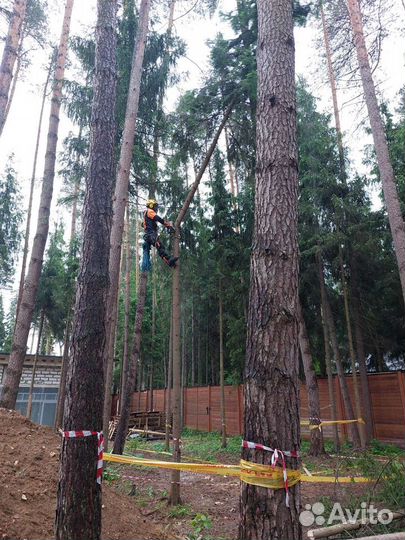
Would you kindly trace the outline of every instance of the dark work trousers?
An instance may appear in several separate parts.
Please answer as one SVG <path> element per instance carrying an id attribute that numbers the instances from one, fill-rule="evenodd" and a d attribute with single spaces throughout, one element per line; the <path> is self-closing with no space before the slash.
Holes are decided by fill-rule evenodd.
<path id="1" fill-rule="evenodd" d="M 163 259 L 166 264 L 170 264 L 169 263 L 170 256 L 168 255 L 164 246 L 161 242 L 158 236 L 157 232 L 149 232 L 144 234 L 144 240 L 147 245 L 148 245 L 148 249 L 150 250 L 150 246 L 154 246 L 155 247 L 157 251 L 159 256 Z"/>

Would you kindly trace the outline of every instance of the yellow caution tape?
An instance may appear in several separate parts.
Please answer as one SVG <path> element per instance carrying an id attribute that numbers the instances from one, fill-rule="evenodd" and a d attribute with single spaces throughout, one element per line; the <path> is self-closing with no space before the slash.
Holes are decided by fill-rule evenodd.
<path id="1" fill-rule="evenodd" d="M 166 469 L 185 471 L 196 473 L 238 477 L 245 483 L 267 488 L 276 489 L 284 488 L 283 470 L 279 467 L 274 468 L 270 466 L 258 464 L 241 460 L 239 465 L 211 464 L 182 462 L 180 463 L 146 459 L 123 455 L 104 453 L 104 460 L 106 461 L 130 465 L 142 466 Z M 329 482 L 346 483 L 368 483 L 373 481 L 364 477 L 352 477 L 310 476 L 302 474 L 299 470 L 287 469 L 288 483 L 291 486 L 300 481 L 307 482 L 324 483 Z"/>
<path id="2" fill-rule="evenodd" d="M 344 420 L 338 420 L 322 421 L 318 424 L 313 424 L 312 422 L 311 424 L 309 420 L 304 420 L 300 422 L 300 425 L 305 426 L 309 426 L 309 430 L 319 429 L 324 426 L 334 425 L 339 424 L 345 424 L 358 423 L 365 424 L 365 421 L 361 418 L 356 418 L 358 419 Z"/>
<path id="3" fill-rule="evenodd" d="M 134 452 L 139 453 L 151 453 L 160 455 L 164 455 L 172 457 L 172 452 L 154 450 L 139 448 L 133 450 Z M 209 464 L 213 462 L 208 461 L 198 458 L 194 458 L 194 457 L 183 454 L 183 456 L 185 459 Z"/>

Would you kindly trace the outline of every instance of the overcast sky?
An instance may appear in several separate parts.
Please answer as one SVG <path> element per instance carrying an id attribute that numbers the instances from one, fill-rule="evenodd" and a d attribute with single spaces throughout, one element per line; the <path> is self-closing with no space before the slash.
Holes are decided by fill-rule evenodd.
<path id="1" fill-rule="evenodd" d="M 45 67 L 48 62 L 49 51 L 38 51 L 31 55 L 31 66 L 19 82 L 9 116 L 0 141 L 0 170 L 3 170 L 7 158 L 12 152 L 15 156 L 14 164 L 17 171 L 24 197 L 24 206 L 27 203 L 42 90 L 46 76 Z M 219 31 L 228 36 L 232 34 L 231 30 L 218 15 L 210 20 L 192 15 L 181 17 L 190 6 L 190 2 L 180 1 L 176 7 L 175 18 L 175 32 L 187 42 L 187 57 L 180 60 L 177 71 L 185 74 L 181 82 L 169 91 L 166 108 L 174 108 L 178 97 L 187 89 L 198 87 L 201 81 L 201 74 L 207 71 L 208 63 L 208 48 L 206 42 L 214 37 Z M 401 86 L 405 86 L 405 38 L 396 31 L 391 32 L 384 45 L 381 66 L 378 71 L 379 90 L 386 100 L 393 101 Z M 307 78 L 313 91 L 320 99 L 320 107 L 323 111 L 332 112 L 330 95 L 325 82 L 315 72 L 320 62 L 318 52 L 313 44 L 315 28 L 311 25 L 306 28 L 296 30 L 296 71 Z M 361 168 L 361 156 L 364 145 L 369 141 L 363 131 L 354 131 L 358 123 L 358 118 L 354 113 L 352 105 L 342 106 L 346 98 L 340 93 L 339 100 L 342 110 L 342 127 L 346 135 L 345 142 L 351 149 L 357 167 Z M 77 0 L 73 11 L 71 35 L 82 34 L 95 23 L 96 14 L 95 10 L 96 0 Z M 37 209 L 44 158 L 49 109 L 49 103 L 44 116 L 43 133 L 38 161 L 36 195 L 33 211 L 33 221 L 36 222 Z M 54 43 L 58 41 L 62 19 L 63 0 L 49 0 L 52 11 L 50 18 L 50 37 Z M 62 110 L 59 136 L 58 153 L 62 150 L 62 142 L 71 129 L 75 130 Z M 56 177 L 51 217 L 51 230 L 54 221 L 60 216 L 61 210 L 56 205 L 61 186 L 60 178 Z M 235 8 L 235 0 L 221 0 L 220 10 L 227 12 Z M 395 0 L 397 4 L 398 16 L 405 20 L 405 11 L 400 0 Z M 14 291 L 1 291 L 7 302 L 18 286 L 14 284 Z M 67 71 L 67 78 L 74 78 L 74 67 L 72 64 Z M 70 225 L 67 219 L 66 228 Z"/>

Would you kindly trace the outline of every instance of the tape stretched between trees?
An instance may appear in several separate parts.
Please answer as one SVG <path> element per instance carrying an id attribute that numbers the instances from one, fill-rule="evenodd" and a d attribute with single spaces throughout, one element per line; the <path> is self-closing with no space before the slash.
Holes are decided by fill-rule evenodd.
<path id="1" fill-rule="evenodd" d="M 283 472 L 281 468 L 258 464 L 241 460 L 239 465 L 211 464 L 200 463 L 176 462 L 168 462 L 157 460 L 151 460 L 124 455 L 120 455 L 108 453 L 104 455 L 104 461 L 129 465 L 185 471 L 196 473 L 237 477 L 246 483 L 272 489 L 284 489 L 284 483 Z M 364 477 L 345 477 L 323 476 L 312 476 L 304 475 L 299 471 L 286 468 L 290 487 L 299 481 L 303 482 L 322 483 L 369 483 L 374 481 Z"/>
<path id="2" fill-rule="evenodd" d="M 300 423 L 301 426 L 309 426 L 309 429 L 312 430 L 316 429 L 320 429 L 325 426 L 335 425 L 342 424 L 347 424 L 356 423 L 365 424 L 365 421 L 361 418 L 356 418 L 358 419 L 344 420 L 333 420 L 314 422 L 310 421 L 314 419 L 304 420 L 303 419 Z"/>

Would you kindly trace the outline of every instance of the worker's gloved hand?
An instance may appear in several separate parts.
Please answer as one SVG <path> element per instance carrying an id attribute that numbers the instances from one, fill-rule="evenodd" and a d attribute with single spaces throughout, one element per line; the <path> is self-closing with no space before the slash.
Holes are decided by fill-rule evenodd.
<path id="1" fill-rule="evenodd" d="M 173 226 L 170 222 L 165 222 L 165 224 L 164 224 L 169 233 L 172 234 L 175 232 L 175 228 Z"/>

